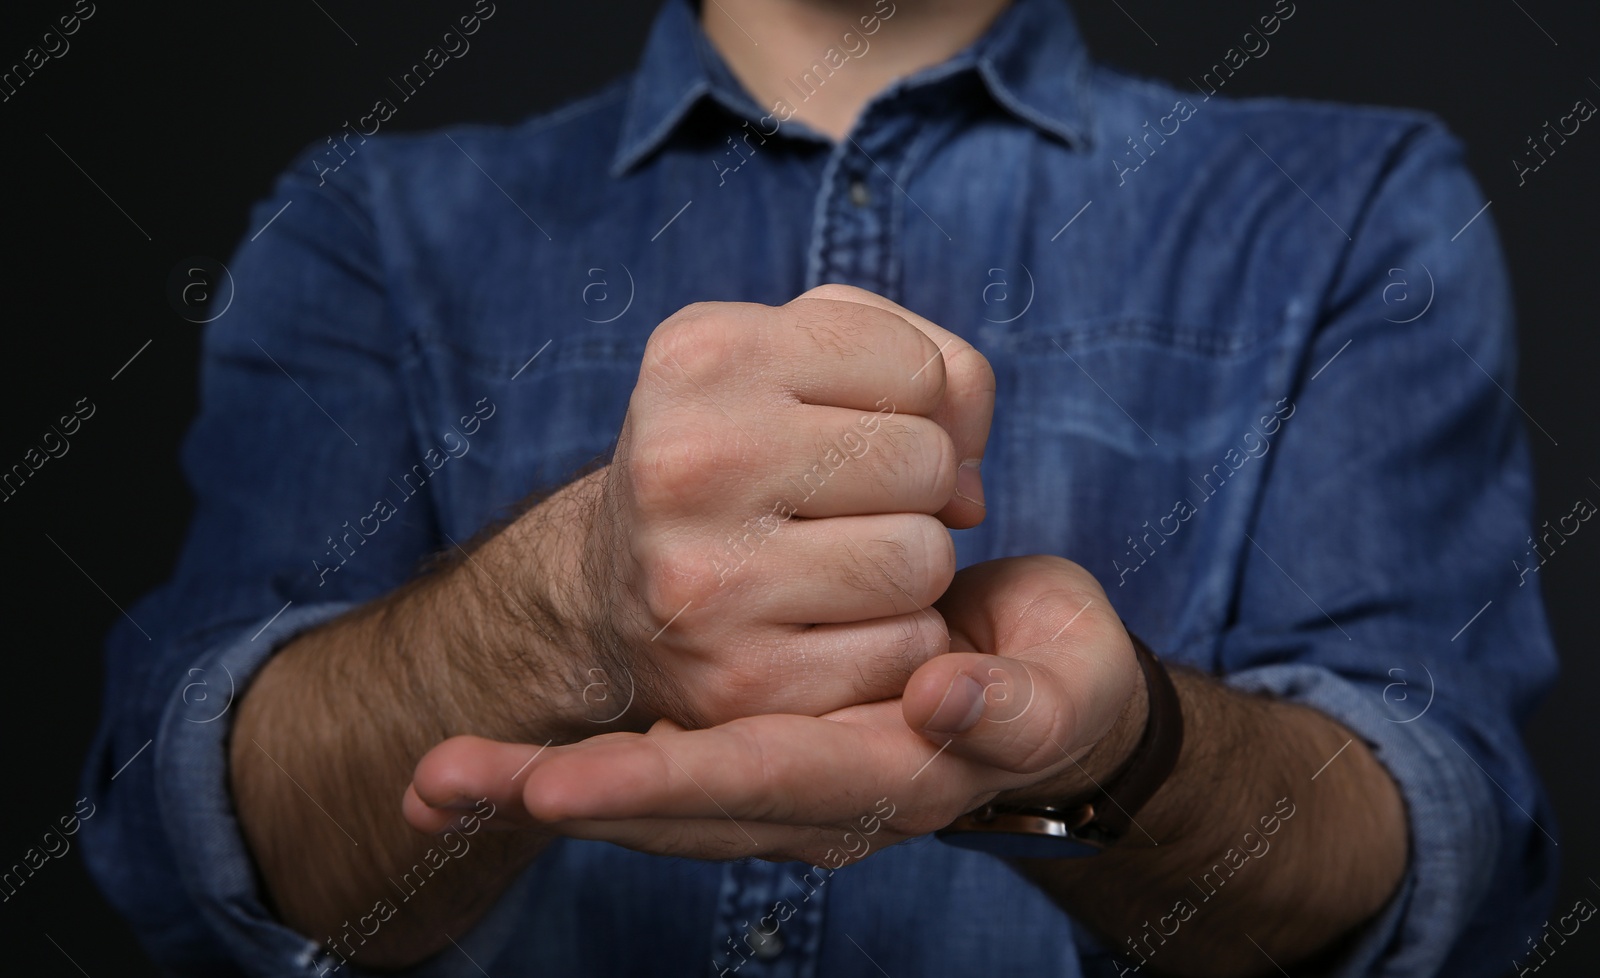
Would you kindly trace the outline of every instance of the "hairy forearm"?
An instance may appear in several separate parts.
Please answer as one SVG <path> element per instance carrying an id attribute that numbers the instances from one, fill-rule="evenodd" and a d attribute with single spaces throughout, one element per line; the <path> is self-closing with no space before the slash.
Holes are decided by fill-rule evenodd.
<path id="1" fill-rule="evenodd" d="M 465 733 L 527 743 L 576 740 L 597 730 L 577 717 L 582 663 L 564 646 L 576 644 L 547 595 L 525 585 L 529 577 L 571 580 L 570 557 L 528 539 L 550 520 L 577 518 L 581 502 L 568 495 L 550 499 L 465 557 L 290 643 L 265 665 L 241 701 L 230 746 L 231 785 L 242 828 L 278 915 L 289 925 L 338 954 L 375 967 L 407 965 L 433 952 L 479 917 L 543 846 L 546 837 L 530 832 L 495 832 L 492 814 L 439 837 L 423 836 L 405 822 L 400 803 L 419 757 L 446 738 Z"/>
<path id="2" fill-rule="evenodd" d="M 1407 856 L 1408 828 L 1398 788 L 1367 747 L 1337 722 L 1312 709 L 1235 691 L 1207 676 L 1174 669 L 1186 726 L 1183 752 L 1173 776 L 1137 815 L 1137 825 L 1117 847 L 1089 859 L 1018 861 L 1018 867 L 1069 912 L 1092 927 L 1112 949 L 1149 974 L 1220 976 L 1272 974 L 1330 951 L 1385 904 L 1402 878 Z"/>

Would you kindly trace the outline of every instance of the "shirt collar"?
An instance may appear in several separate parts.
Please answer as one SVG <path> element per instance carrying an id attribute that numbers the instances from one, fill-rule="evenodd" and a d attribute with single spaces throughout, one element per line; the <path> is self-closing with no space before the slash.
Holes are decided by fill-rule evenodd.
<path id="1" fill-rule="evenodd" d="M 965 70 L 975 70 L 997 104 L 1021 120 L 1078 148 L 1087 145 L 1090 127 L 1088 97 L 1090 58 L 1072 15 L 1061 0 L 1015 0 L 977 41 L 942 65 L 932 67 L 897 83 L 897 87 L 912 87 Z M 628 91 L 612 173 L 621 176 L 663 144 L 702 99 L 711 99 L 738 115 L 755 119 L 765 114 L 733 76 L 700 28 L 695 0 L 668 0 L 656 19 Z"/>

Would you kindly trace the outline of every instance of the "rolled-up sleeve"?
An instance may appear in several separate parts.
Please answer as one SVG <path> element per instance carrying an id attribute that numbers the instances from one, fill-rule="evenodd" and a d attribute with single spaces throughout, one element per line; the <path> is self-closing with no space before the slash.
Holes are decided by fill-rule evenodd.
<path id="1" fill-rule="evenodd" d="M 344 168 L 318 181 L 306 155 L 254 210 L 249 226 L 261 229 L 228 262 L 233 302 L 208 328 L 203 343 L 200 412 L 184 443 L 183 466 L 195 500 L 195 515 L 170 582 L 134 606 L 108 639 L 103 720 L 84 773 L 84 791 L 98 808 L 84 826 L 84 852 L 92 874 L 152 955 L 170 974 L 317 974 L 316 945 L 279 924 L 269 912 L 233 811 L 226 764 L 235 703 L 264 662 L 293 637 L 401 583 L 436 545 L 437 523 L 425 493 L 403 502 L 377 533 L 346 536 L 418 457 L 412 411 L 400 379 L 404 347 L 388 309 L 379 228 L 366 200 L 371 179 L 363 166 L 382 149 L 376 140 Z"/>
<path id="2" fill-rule="evenodd" d="M 1368 200 L 1292 392 L 1293 413 L 1268 458 L 1271 468 L 1244 543 L 1235 612 L 1219 643 L 1220 666 L 1232 685 L 1306 703 L 1338 719 L 1372 749 L 1400 787 L 1410 820 L 1410 859 L 1404 882 L 1389 906 L 1356 939 L 1338 975 L 1498 975 L 1538 926 L 1554 892 L 1555 825 L 1518 730 L 1555 675 L 1555 657 L 1534 573 L 1526 573 L 1532 503 L 1528 438 L 1514 395 L 1514 341 L 1508 283 L 1489 215 L 1460 230 L 1485 201 L 1462 165 L 1459 144 L 1440 127 L 1428 124 L 1409 135 Z"/>
<path id="3" fill-rule="evenodd" d="M 1410 863 L 1400 888 L 1332 974 L 1345 976 L 1459 974 L 1435 969 L 1488 891 L 1503 833 L 1492 786 L 1446 732 L 1423 720 L 1406 721 L 1367 688 L 1315 667 L 1288 665 L 1255 669 L 1229 677 L 1228 684 L 1243 691 L 1261 693 L 1307 705 L 1337 719 L 1372 749 L 1398 784 L 1408 813 L 1411 839 Z"/>

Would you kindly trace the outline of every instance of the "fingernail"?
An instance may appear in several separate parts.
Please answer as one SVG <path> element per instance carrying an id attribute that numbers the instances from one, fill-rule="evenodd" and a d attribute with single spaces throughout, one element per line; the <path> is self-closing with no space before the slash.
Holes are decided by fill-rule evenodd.
<path id="1" fill-rule="evenodd" d="M 964 673 L 959 673 L 952 680 L 938 708 L 924 726 L 925 731 L 938 734 L 956 734 L 964 732 L 975 725 L 983 713 L 983 687 Z"/>
<path id="2" fill-rule="evenodd" d="M 955 495 L 986 509 L 983 486 L 980 471 L 981 459 L 968 459 L 960 465 L 958 472 Z"/>

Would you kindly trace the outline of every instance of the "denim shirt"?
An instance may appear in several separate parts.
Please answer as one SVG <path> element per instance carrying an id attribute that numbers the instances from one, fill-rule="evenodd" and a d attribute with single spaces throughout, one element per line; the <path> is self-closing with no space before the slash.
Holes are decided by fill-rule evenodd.
<path id="1" fill-rule="evenodd" d="M 420 135 L 343 133 L 306 151 L 251 216 L 252 234 L 229 263 L 236 299 L 205 333 L 201 407 L 182 454 L 198 507 L 174 576 L 110 635 L 104 721 L 84 777 L 100 814 L 82 830 L 90 868 L 156 959 L 177 975 L 331 975 L 372 908 L 350 907 L 350 935 L 298 935 L 273 918 L 241 837 L 225 778 L 232 698 L 290 638 L 406 581 L 423 556 L 464 540 L 526 495 L 556 488 L 612 447 L 653 326 L 694 300 L 783 302 L 822 282 L 850 283 L 890 297 L 967 338 L 992 362 L 999 388 L 984 468 L 989 516 L 955 537 L 960 564 L 1033 552 L 1065 555 L 1098 576 L 1123 619 L 1167 659 L 1328 713 L 1370 746 L 1401 788 L 1410 824 L 1410 861 L 1397 895 L 1344 949 L 1338 975 L 1497 974 L 1538 928 L 1555 886 L 1554 820 L 1517 731 L 1556 671 L 1531 559 L 1529 454 L 1513 389 L 1514 347 L 1508 285 L 1491 220 L 1452 135 L 1418 112 L 1226 97 L 1227 71 L 1205 71 L 1191 90 L 1130 78 L 1094 64 L 1059 0 L 1017 0 L 971 47 L 877 95 L 838 144 L 785 115 L 902 25 L 890 2 L 791 81 L 785 102 L 757 105 L 711 49 L 689 0 L 668 0 L 634 75 L 586 100 L 515 126 L 468 126 Z M 1138 929 L 1097 941 L 1000 859 L 920 838 L 824 874 L 803 865 L 663 859 L 579 840 L 552 845 L 476 925 L 413 975 L 834 977 L 838 976 L 1103 975 L 1175 967 L 1174 901 L 1187 898 L 1204 927 L 1208 890 L 1279 856 L 1249 821 L 1227 872 L 1196 865 L 1193 892 L 1136 894 Z M 1318 759 L 1283 807 L 1314 807 Z M 1270 22 L 1281 46 L 1302 27 L 1282 0 Z"/>

